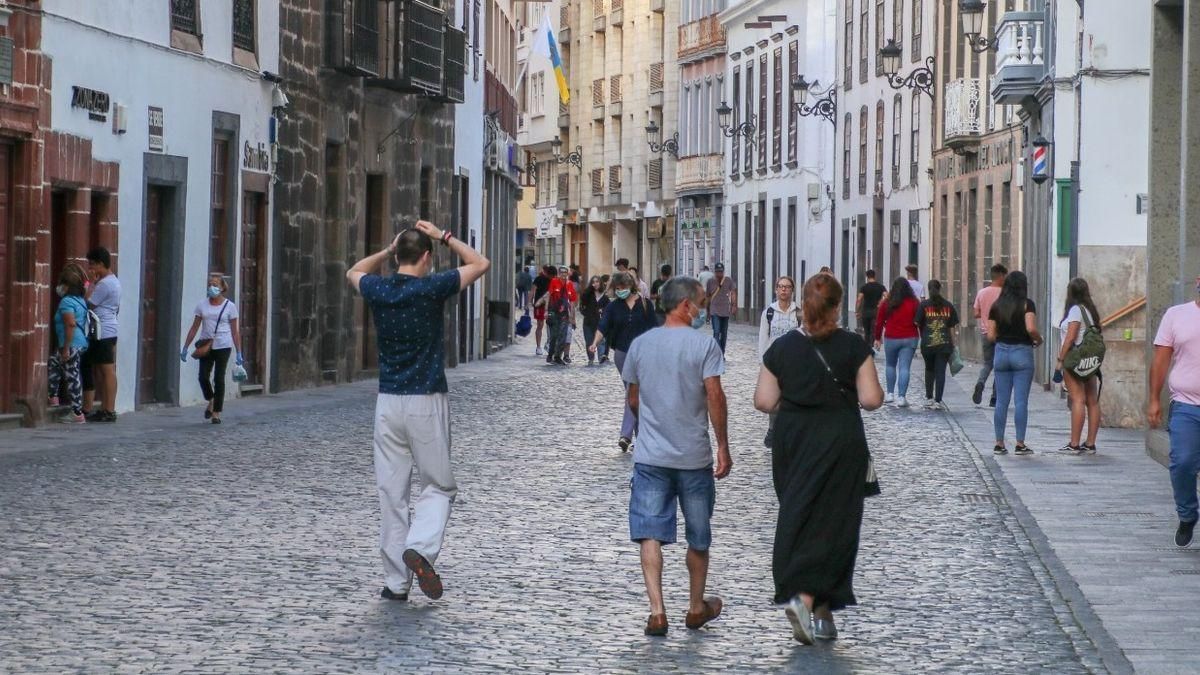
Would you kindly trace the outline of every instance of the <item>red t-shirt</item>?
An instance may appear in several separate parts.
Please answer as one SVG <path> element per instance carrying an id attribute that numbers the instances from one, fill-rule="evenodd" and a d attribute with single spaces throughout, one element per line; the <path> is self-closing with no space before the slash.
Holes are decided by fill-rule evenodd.
<path id="1" fill-rule="evenodd" d="M 548 306 L 552 308 L 556 307 L 560 299 L 561 294 L 565 291 L 567 300 L 573 304 L 578 302 L 578 294 L 574 283 L 570 282 L 569 280 L 565 282 L 558 278 L 554 278 L 550 283 L 549 292 L 550 296 L 548 302 Z"/>
<path id="2" fill-rule="evenodd" d="M 915 323 L 916 312 L 920 303 L 914 298 L 906 298 L 893 312 L 889 302 L 880 302 L 878 316 L 874 330 L 874 340 L 879 340 L 884 336 L 891 339 L 919 338 L 919 330 Z"/>

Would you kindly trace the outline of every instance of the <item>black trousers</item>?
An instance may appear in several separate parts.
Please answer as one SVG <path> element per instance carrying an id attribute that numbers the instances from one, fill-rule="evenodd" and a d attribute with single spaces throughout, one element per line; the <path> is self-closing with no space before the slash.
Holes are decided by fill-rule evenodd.
<path id="1" fill-rule="evenodd" d="M 211 349 L 207 355 L 200 360 L 199 381 L 205 401 L 212 401 L 213 413 L 222 413 L 225 394 L 226 371 L 232 348 L 223 349 Z"/>
<path id="2" fill-rule="evenodd" d="M 945 385 L 947 367 L 953 350 L 943 347 L 931 349 L 922 348 L 921 352 L 925 365 L 925 380 L 926 398 L 932 398 L 938 402 L 942 401 Z"/>

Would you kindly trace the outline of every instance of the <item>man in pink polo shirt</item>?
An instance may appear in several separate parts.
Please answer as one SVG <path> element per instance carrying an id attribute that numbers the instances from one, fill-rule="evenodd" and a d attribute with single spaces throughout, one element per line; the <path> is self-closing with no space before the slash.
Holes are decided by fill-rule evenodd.
<path id="1" fill-rule="evenodd" d="M 1004 265 L 997 263 L 990 268 L 991 284 L 978 292 L 973 304 L 974 316 L 978 321 L 981 332 L 982 356 L 981 370 L 973 393 L 972 400 L 976 405 L 980 405 L 987 380 L 993 368 L 995 345 L 988 337 L 988 317 L 992 306 L 999 297 L 1008 271 Z M 993 392 L 991 396 L 989 405 L 994 408 L 996 399 L 993 385 Z"/>
<path id="2" fill-rule="evenodd" d="M 1170 439 L 1170 455 L 1169 468 L 1177 511 L 1180 520 L 1175 539 L 1176 546 L 1185 547 L 1191 543 L 1200 508 L 1197 495 L 1197 475 L 1200 471 L 1200 275 L 1196 279 L 1197 298 L 1193 301 L 1169 308 L 1165 314 L 1154 342 L 1155 347 L 1151 375 L 1150 399 L 1147 408 L 1148 420 L 1153 428 L 1162 423 L 1161 392 L 1169 371 L 1171 400 L 1168 424 Z"/>

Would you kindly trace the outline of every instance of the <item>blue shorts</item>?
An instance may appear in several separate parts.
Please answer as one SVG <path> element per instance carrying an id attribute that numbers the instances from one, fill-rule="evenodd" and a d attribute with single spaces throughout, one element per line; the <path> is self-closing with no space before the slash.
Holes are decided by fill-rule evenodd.
<path id="1" fill-rule="evenodd" d="M 677 505 L 683 512 L 685 523 L 685 534 L 689 549 L 706 552 L 711 544 L 711 530 L 710 523 L 715 504 L 715 483 L 712 467 L 694 470 L 675 469 L 635 463 L 632 476 L 629 520 L 631 541 L 650 539 L 666 544 L 675 543 L 677 535 Z"/>

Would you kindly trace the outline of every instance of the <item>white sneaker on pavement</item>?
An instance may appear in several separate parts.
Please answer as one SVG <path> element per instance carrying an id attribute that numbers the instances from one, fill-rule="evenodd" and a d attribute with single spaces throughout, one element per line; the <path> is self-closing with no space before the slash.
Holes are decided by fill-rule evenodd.
<path id="1" fill-rule="evenodd" d="M 905 408 L 909 406 L 909 404 L 905 396 L 899 396 L 896 401 L 896 405 L 901 408 Z"/>
<path id="2" fill-rule="evenodd" d="M 540 346 L 535 349 L 535 356 L 542 356 L 544 355 L 543 351 Z"/>
<path id="3" fill-rule="evenodd" d="M 887 403 L 892 403 L 896 400 L 895 399 L 894 395 L 891 393 L 886 393 L 884 402 Z"/>

